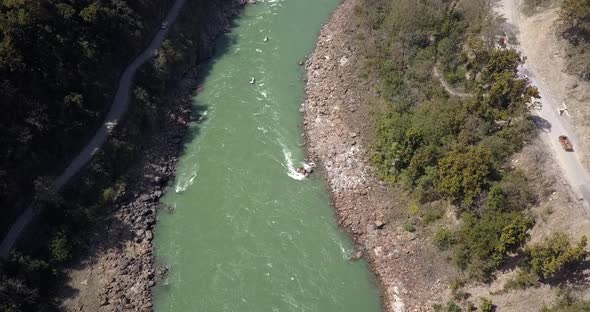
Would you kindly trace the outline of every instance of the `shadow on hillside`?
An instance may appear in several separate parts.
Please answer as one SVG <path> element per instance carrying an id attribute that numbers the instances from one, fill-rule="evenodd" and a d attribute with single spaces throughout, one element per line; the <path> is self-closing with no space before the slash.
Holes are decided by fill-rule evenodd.
<path id="1" fill-rule="evenodd" d="M 546 133 L 548 133 L 550 132 L 552 127 L 551 123 L 547 120 L 539 116 L 533 115 L 531 116 L 532 120 L 538 129 Z"/>
<path id="2" fill-rule="evenodd" d="M 566 40 L 571 44 L 575 46 L 582 44 L 586 44 L 590 42 L 590 30 L 582 28 L 574 27 L 569 27 L 564 29 L 561 33 L 561 37 Z"/>
<path id="3" fill-rule="evenodd" d="M 590 261 L 587 259 L 566 269 L 547 280 L 544 282 L 552 286 L 556 286 L 568 284 L 578 288 L 587 289 L 590 285 Z"/>
<path id="4" fill-rule="evenodd" d="M 196 77 L 186 77 L 191 94 L 187 96 L 186 90 L 174 90 L 169 94 L 178 98 L 170 98 L 160 113 L 162 124 L 159 129 L 186 129 L 186 131 L 165 131 L 161 133 L 152 133 L 150 138 L 145 145 L 146 149 L 142 153 L 141 159 L 128 172 L 128 190 L 100 217 L 101 221 L 93 228 L 85 241 L 86 247 L 79 257 L 68 266 L 68 271 L 92 271 L 96 274 L 99 261 L 104 254 L 114 251 L 123 258 L 115 261 L 122 261 L 128 264 L 133 270 L 137 269 L 137 259 L 123 259 L 127 256 L 122 253 L 124 246 L 136 244 L 138 237 L 136 233 L 140 228 L 135 220 L 139 218 L 146 218 L 146 211 L 159 208 L 159 202 L 141 201 L 141 197 L 152 194 L 157 190 L 165 191 L 166 186 L 174 182 L 175 160 L 181 158 L 185 152 L 184 147 L 199 136 L 201 124 L 207 121 L 207 112 L 210 103 L 202 103 L 195 96 L 199 89 L 205 82 L 217 60 L 228 52 L 230 47 L 235 43 L 235 39 L 229 34 L 224 34 L 215 43 L 214 57 L 199 66 Z M 73 299 L 80 294 L 77 283 L 74 287 L 66 286 L 80 282 L 69 279 L 76 274 L 70 274 L 64 277 L 56 297 L 60 301 Z M 183 105 L 177 102 L 191 101 L 191 117 L 186 116 L 187 112 L 183 111 Z M 130 216 L 126 221 L 114 216 L 124 208 L 124 214 Z M 77 182 L 73 182 L 70 187 L 75 187 Z M 84 179 L 84 173 L 77 179 Z M 80 285 L 80 288 L 90 286 Z M 236 26 L 232 20 L 232 27 Z M 178 118 L 183 115 L 187 118 Z"/>

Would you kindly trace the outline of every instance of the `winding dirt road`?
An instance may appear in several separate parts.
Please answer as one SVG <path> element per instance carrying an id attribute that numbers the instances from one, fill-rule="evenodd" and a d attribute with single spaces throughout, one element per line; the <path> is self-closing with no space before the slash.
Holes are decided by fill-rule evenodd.
<path id="1" fill-rule="evenodd" d="M 110 109 L 103 123 L 92 138 L 78 155 L 72 161 L 59 177 L 55 179 L 51 186 L 51 190 L 57 192 L 90 161 L 95 154 L 103 145 L 118 122 L 128 109 L 130 92 L 136 72 L 143 65 L 154 56 L 154 50 L 158 49 L 168 33 L 170 26 L 158 31 L 150 43 L 145 49 L 125 70 L 120 78 L 117 90 Z M 34 219 L 35 212 L 32 206 L 29 206 L 18 218 L 12 226 L 0 245 L 0 257 L 6 258 L 14 244 L 28 224 Z M 186 1 L 187 0 L 177 0 L 170 9 L 165 19 L 170 25 L 175 21 Z"/>
<path id="2" fill-rule="evenodd" d="M 538 88 L 541 96 L 542 108 L 536 111 L 535 121 L 538 127 L 541 131 L 541 137 L 550 149 L 553 156 L 558 163 L 566 179 L 569 183 L 578 200 L 583 201 L 583 206 L 586 212 L 587 217 L 590 216 L 590 176 L 583 166 L 581 161 L 580 156 L 577 152 L 565 152 L 558 141 L 558 136 L 565 135 L 569 137 L 573 144 L 575 149 L 577 141 L 577 136 L 571 126 L 566 119 L 567 117 L 559 114 L 558 110 L 563 100 L 551 92 L 547 82 L 539 74 L 539 66 L 543 66 L 546 64 L 536 64 L 527 60 L 527 63 L 520 68 L 520 73 L 527 75 L 530 82 Z M 513 34 L 520 43 L 520 38 L 523 34 L 520 25 L 520 13 L 517 0 L 501 0 L 499 10 L 506 19 L 506 31 Z M 514 47 L 526 56 L 529 51 L 516 44 Z"/>
<path id="3" fill-rule="evenodd" d="M 440 83 L 450 95 L 458 97 L 471 97 L 472 95 L 473 94 L 461 92 L 454 89 L 447 82 L 444 78 L 439 72 L 438 68 L 438 64 L 433 67 L 433 76 L 438 79 Z"/>

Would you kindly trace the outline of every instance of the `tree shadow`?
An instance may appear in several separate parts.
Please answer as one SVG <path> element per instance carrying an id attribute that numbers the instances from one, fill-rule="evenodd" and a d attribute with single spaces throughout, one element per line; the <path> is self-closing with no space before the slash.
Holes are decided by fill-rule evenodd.
<path id="1" fill-rule="evenodd" d="M 566 27 L 561 33 L 561 37 L 569 42 L 572 46 L 577 46 L 581 44 L 585 44 L 590 42 L 590 30 L 582 28 L 576 27 Z"/>
<path id="2" fill-rule="evenodd" d="M 586 259 L 561 271 L 556 274 L 552 277 L 545 280 L 544 279 L 544 283 L 554 286 L 562 285 L 566 284 L 585 289 L 587 289 L 590 284 L 590 260 Z"/>
<path id="3" fill-rule="evenodd" d="M 548 133 L 550 132 L 552 127 L 551 123 L 547 120 L 541 117 L 536 115 L 532 115 L 531 117 L 533 122 L 539 130 L 544 131 L 542 132 Z"/>
<path id="4" fill-rule="evenodd" d="M 190 117 L 191 122 L 182 140 L 185 146 L 197 138 L 200 133 L 200 129 L 199 125 L 207 121 L 209 117 L 208 112 L 210 105 L 197 97 L 198 93 L 204 90 L 206 81 L 218 60 L 224 55 L 229 52 L 231 47 L 237 42 L 235 37 L 230 33 L 224 34 L 216 40 L 214 45 L 213 56 L 207 60 L 201 60 L 202 64 L 198 66 L 196 79 L 194 79 L 194 85 L 197 86 L 190 99 L 192 104 L 192 113 Z M 232 20 L 231 25 L 232 28 L 236 26 L 235 21 Z M 182 150 L 181 157 L 185 155 L 184 149 Z"/>
<path id="5" fill-rule="evenodd" d="M 501 33 L 500 35 L 502 35 L 506 34 L 508 38 L 508 42 L 507 43 L 512 46 L 518 46 L 520 45 L 520 41 L 518 40 L 520 33 L 520 31 L 518 27 L 512 23 L 508 21 L 505 17 L 500 17 L 499 21 L 501 25 L 499 29 Z"/>
<path id="6" fill-rule="evenodd" d="M 520 252 L 516 253 L 508 256 L 502 263 L 498 269 L 499 272 L 507 272 L 515 270 L 522 264 L 525 258 L 525 257 L 524 253 Z"/>
<path id="7" fill-rule="evenodd" d="M 92 294 L 95 301 L 99 298 L 98 292 L 105 292 L 111 301 L 105 304 L 120 305 L 130 298 L 128 293 L 129 283 L 143 283 L 143 294 L 150 292 L 149 281 L 154 278 L 155 272 L 143 274 L 145 270 L 158 270 L 152 255 L 152 232 L 160 205 L 158 201 L 165 191 L 166 187 L 174 178 L 177 160 L 185 153 L 183 146 L 195 140 L 199 136 L 201 123 L 206 121 L 209 106 L 195 97 L 219 58 L 228 52 L 230 47 L 236 42 L 235 37 L 227 33 L 216 39 L 213 57 L 206 62 L 199 55 L 197 58 L 201 65 L 194 65 L 182 75 L 182 81 L 173 85 L 158 108 L 158 125 L 143 135 L 147 138 L 141 145 L 142 149 L 125 172 L 126 188 L 122 194 L 110 203 L 103 205 L 79 197 L 88 196 L 81 185 L 86 180 L 96 179 L 96 173 L 91 169 L 98 165 L 96 157 L 78 174 L 71 181 L 63 190 L 64 197 L 68 197 L 75 203 L 72 213 L 84 213 L 83 209 L 76 209 L 77 205 L 97 205 L 96 213 L 94 222 L 80 234 L 79 245 L 72 260 L 60 266 L 57 287 L 50 288 L 52 299 L 61 301 L 79 298 L 84 287 L 98 287 L 97 289 L 89 288 L 84 292 L 97 292 Z M 37 217 L 27 228 L 15 247 L 32 255 L 47 253 L 50 237 L 55 231 L 53 224 L 48 224 L 43 217 Z M 93 281 L 88 279 L 80 281 L 80 275 L 75 280 L 64 270 L 84 273 L 83 277 L 91 273 Z M 84 302 L 85 310 L 95 308 L 106 303 L 98 302 L 88 305 Z M 131 256 L 125 252 L 129 250 L 142 250 L 142 256 Z M 111 287 L 122 287 L 116 295 L 105 288 L 104 283 Z M 120 124 L 129 125 L 129 117 L 132 112 L 128 112 Z M 94 197 L 100 197 L 102 190 L 95 189 Z M 108 161 L 117 162 L 115 158 L 107 158 Z M 120 280 L 124 281 L 125 287 L 119 285 Z M 229 25 L 236 26 L 233 18 Z"/>

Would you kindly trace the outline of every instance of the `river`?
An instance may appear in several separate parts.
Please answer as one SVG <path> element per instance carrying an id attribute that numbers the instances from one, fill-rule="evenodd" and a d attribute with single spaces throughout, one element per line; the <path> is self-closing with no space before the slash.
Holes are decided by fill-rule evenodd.
<path id="1" fill-rule="evenodd" d="M 257 4 L 248 6 L 235 22 L 235 27 L 217 43 L 217 54 L 202 71 L 203 79 L 200 92 L 194 100 L 194 110 L 204 114 L 204 120 L 191 126 L 185 140 L 185 149 L 177 171 L 177 179 L 169 185 L 169 189 L 163 200 L 174 212 L 160 212 L 155 242 L 158 261 L 170 267 L 170 272 L 154 290 L 155 311 L 204 311 L 273 312 L 277 311 L 362 312 L 380 311 L 378 292 L 365 262 L 348 262 L 353 248 L 349 238 L 337 227 L 322 178 L 316 174 L 305 180 L 294 171 L 304 160 L 300 107 L 304 94 L 303 68 L 297 65 L 312 50 L 321 25 L 338 4 L 338 0 L 259 0 Z M 256 84 L 248 83 L 252 76 Z"/>

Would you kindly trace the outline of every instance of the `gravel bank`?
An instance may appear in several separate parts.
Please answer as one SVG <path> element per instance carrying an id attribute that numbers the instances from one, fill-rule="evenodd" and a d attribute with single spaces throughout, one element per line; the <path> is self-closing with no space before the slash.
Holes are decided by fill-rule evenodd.
<path id="1" fill-rule="evenodd" d="M 361 255 L 367 259 L 381 287 L 385 309 L 389 311 L 430 311 L 433 303 L 441 302 L 448 298 L 450 280 L 456 275 L 455 271 L 432 245 L 429 239 L 402 229 L 400 218 L 395 218 L 392 213 L 406 209 L 400 199 L 401 193 L 374 178 L 367 148 L 372 140 L 374 125 L 374 105 L 370 105 L 372 99 L 376 98 L 375 88 L 365 79 L 358 77 L 364 58 L 364 48 L 358 38 L 360 32 L 353 9 L 361 0 L 347 0 L 336 10 L 328 23 L 322 28 L 315 51 L 306 64 L 307 83 L 306 100 L 303 105 L 304 125 L 309 157 L 318 164 L 324 175 L 340 225 L 350 233 Z"/>

